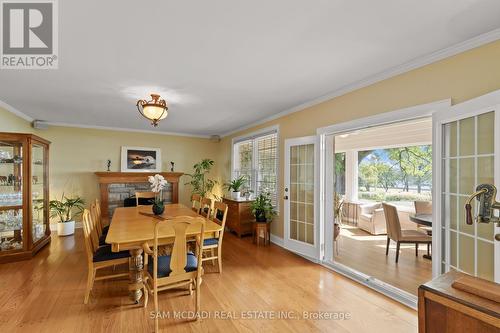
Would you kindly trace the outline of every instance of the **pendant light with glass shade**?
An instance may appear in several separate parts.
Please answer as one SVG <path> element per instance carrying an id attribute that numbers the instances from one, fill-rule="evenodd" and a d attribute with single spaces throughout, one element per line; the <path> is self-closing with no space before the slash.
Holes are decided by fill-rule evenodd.
<path id="1" fill-rule="evenodd" d="M 145 100 L 137 100 L 137 108 L 141 115 L 150 120 L 152 125 L 157 128 L 159 121 L 166 118 L 168 114 L 168 108 L 165 100 L 160 98 L 160 95 L 156 94 L 151 94 L 152 100 L 149 101 Z"/>

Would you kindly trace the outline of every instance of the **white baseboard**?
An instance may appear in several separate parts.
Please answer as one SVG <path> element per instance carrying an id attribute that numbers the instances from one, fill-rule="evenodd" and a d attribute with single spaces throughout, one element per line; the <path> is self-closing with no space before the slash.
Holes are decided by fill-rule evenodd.
<path id="1" fill-rule="evenodd" d="M 270 238 L 271 243 L 272 243 L 279 246 L 284 248 L 284 239 L 271 233 Z"/>

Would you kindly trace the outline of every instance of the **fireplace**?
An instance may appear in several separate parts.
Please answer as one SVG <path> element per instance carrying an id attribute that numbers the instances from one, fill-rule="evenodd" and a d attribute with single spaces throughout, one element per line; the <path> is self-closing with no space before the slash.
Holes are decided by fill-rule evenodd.
<path id="1" fill-rule="evenodd" d="M 119 207 L 128 207 L 136 205 L 135 192 L 141 192 L 150 191 L 150 187 L 149 183 L 115 183 L 108 186 L 108 213 L 110 217 L 112 217 L 114 210 Z M 165 203 L 172 203 L 172 185 L 170 182 L 163 191 L 163 197 Z M 140 204 L 147 204 L 150 199 L 142 198 Z"/>
<path id="2" fill-rule="evenodd" d="M 120 172 L 96 172 L 99 181 L 101 197 L 101 209 L 103 218 L 108 219 L 112 217 L 114 210 L 118 207 L 123 207 L 126 200 L 134 196 L 136 191 L 150 191 L 150 187 L 147 178 L 153 174 L 149 173 Z M 164 190 L 163 197 L 166 203 L 178 203 L 178 187 L 179 179 L 184 173 L 172 172 L 163 172 L 159 174 L 164 176 L 168 183 L 167 187 Z M 135 206 L 135 197 L 133 200 Z"/>

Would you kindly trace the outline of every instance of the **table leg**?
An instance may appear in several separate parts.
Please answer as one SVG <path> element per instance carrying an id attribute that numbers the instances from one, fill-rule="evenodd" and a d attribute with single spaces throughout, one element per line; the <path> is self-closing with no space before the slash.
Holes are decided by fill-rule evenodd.
<path id="1" fill-rule="evenodd" d="M 142 273 L 143 267 L 143 256 L 142 258 L 143 248 L 133 249 L 129 251 L 131 256 L 129 266 L 129 294 L 130 298 L 135 304 L 139 303 L 141 298 L 143 295 L 143 277 Z"/>

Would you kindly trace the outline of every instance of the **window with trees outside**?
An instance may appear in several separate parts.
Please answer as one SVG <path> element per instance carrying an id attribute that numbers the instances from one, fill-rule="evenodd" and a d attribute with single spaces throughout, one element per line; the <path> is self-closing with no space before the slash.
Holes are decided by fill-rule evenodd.
<path id="1" fill-rule="evenodd" d="M 277 178 L 278 156 L 278 133 L 277 128 L 257 135 L 239 139 L 233 142 L 233 159 L 232 164 L 233 168 L 232 173 L 233 179 L 244 175 L 246 179 L 245 185 L 241 192 L 251 191 L 255 195 L 262 193 L 270 193 L 272 202 L 275 207 L 277 206 Z"/>
<path id="2" fill-rule="evenodd" d="M 432 179 L 432 149 L 431 145 L 424 145 L 422 146 L 414 146 L 371 150 L 358 152 L 358 199 L 361 201 L 376 201 L 397 202 L 398 205 L 412 205 L 415 200 L 431 201 Z"/>

